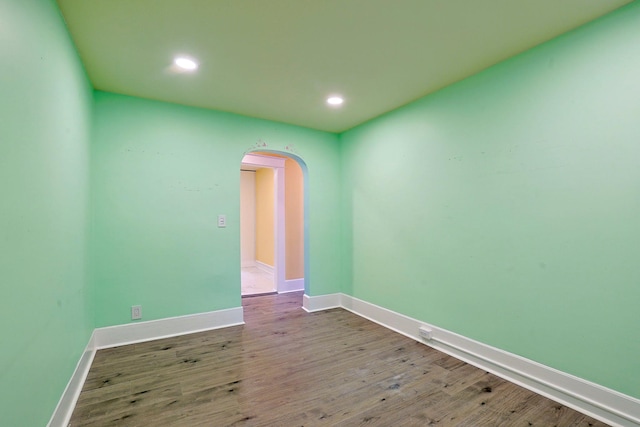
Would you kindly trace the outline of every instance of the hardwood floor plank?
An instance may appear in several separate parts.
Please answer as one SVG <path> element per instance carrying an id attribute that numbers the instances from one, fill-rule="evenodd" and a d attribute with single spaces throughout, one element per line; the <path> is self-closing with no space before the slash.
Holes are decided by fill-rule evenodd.
<path id="1" fill-rule="evenodd" d="M 600 426 L 604 424 L 341 309 L 334 309 L 316 313 L 307 313 L 301 309 L 302 293 L 243 298 L 245 325 L 233 327 L 98 351 L 71 419 L 71 427 L 120 426 L 298 426 L 333 425 L 420 426 L 429 425 L 452 426 Z"/>

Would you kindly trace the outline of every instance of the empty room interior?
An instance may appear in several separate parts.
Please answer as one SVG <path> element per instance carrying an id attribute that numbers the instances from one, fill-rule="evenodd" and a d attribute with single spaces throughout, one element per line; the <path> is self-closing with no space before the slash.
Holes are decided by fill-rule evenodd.
<path id="1" fill-rule="evenodd" d="M 444 425 L 640 425 L 640 0 L 459 0 L 269 0 L 0 0 L 0 337 L 0 426 L 82 426 L 73 413 L 87 389 L 126 390 L 117 400 L 139 410 L 176 403 L 177 411 L 148 423 L 122 408 L 117 423 L 104 408 L 87 409 L 86 425 Z M 271 198 L 265 214 L 253 205 L 255 228 L 269 226 L 273 236 L 245 256 L 241 235 L 241 190 L 246 174 L 254 187 L 261 184 L 254 175 L 267 173 Z M 159 377 L 176 360 L 193 378 L 174 387 L 166 381 L 135 398 L 132 384 L 117 376 L 128 369 L 141 380 Z M 243 291 L 240 281 L 249 269 L 268 273 L 268 287 Z M 150 350 L 153 368 L 146 374 L 132 364 L 144 358 L 124 351 Z M 513 385 L 528 403 L 509 410 L 505 389 Z M 446 371 L 469 372 L 450 385 L 432 376 Z M 282 378 L 282 397 L 274 397 L 264 374 Z M 558 414 L 534 418 L 544 398 Z M 439 399 L 453 399 L 465 409 L 453 415 Z M 218 389 L 206 381 L 215 374 L 225 377 Z M 116 369 L 115 377 L 99 377 L 105 366 Z M 298 203 L 295 215 L 288 210 L 293 192 Z M 358 377 L 369 389 L 351 385 Z M 195 415 L 199 403 L 210 412 Z"/>

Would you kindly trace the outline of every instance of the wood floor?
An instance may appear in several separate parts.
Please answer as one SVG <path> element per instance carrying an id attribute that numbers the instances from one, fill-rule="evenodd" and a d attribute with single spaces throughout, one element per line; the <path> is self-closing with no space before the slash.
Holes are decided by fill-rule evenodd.
<path id="1" fill-rule="evenodd" d="M 246 325 L 98 351 L 72 417 L 71 426 L 357 426 L 600 426 L 604 424 L 341 309 L 336 309 L 310 314 L 301 309 L 302 293 L 243 298 Z"/>

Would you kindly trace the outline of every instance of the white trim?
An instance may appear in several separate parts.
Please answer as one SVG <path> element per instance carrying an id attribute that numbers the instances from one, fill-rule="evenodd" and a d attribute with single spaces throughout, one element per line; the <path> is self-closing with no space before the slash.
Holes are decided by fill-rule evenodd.
<path id="1" fill-rule="evenodd" d="M 228 309 L 149 321 L 132 323 L 107 327 L 99 328 L 94 331 L 96 349 L 101 349 L 131 344 L 165 338 L 227 327 L 244 324 L 242 307 Z"/>
<path id="2" fill-rule="evenodd" d="M 320 310 L 323 302 L 329 307 L 335 305 L 332 301 L 337 299 L 343 308 L 399 333 L 464 361 L 590 416 L 614 426 L 629 426 L 640 425 L 640 400 L 519 356 L 403 315 L 345 294 L 325 295 L 313 305 L 314 310 Z M 432 340 L 424 340 L 419 335 L 419 326 L 426 326 L 432 330 Z"/>
<path id="3" fill-rule="evenodd" d="M 278 288 L 278 293 L 282 293 L 295 292 L 304 290 L 304 278 L 298 278 L 300 279 L 295 279 L 285 280 L 284 285 L 282 288 Z"/>
<path id="4" fill-rule="evenodd" d="M 94 334 L 92 333 L 89 342 L 80 358 L 72 375 L 46 427 L 67 427 L 69 422 L 94 358 L 96 351 L 94 339 Z"/>
<path id="5" fill-rule="evenodd" d="M 244 156 L 241 162 L 241 166 L 242 165 L 257 167 L 285 168 L 285 158 L 279 157 L 261 155 L 259 154 L 249 153 Z"/>
<path id="6" fill-rule="evenodd" d="M 341 294 L 331 294 L 316 296 L 310 296 L 304 293 L 303 298 L 303 309 L 308 312 L 314 312 L 334 308 L 342 307 L 341 302 Z"/>
<path id="7" fill-rule="evenodd" d="M 254 266 L 266 274 L 267 274 L 273 279 L 275 275 L 275 267 L 256 260 Z"/>

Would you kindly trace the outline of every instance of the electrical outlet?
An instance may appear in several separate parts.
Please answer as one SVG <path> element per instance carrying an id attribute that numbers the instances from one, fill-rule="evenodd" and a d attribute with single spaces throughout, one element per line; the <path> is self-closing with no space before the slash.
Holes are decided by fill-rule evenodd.
<path id="1" fill-rule="evenodd" d="M 142 310 L 141 305 L 135 305 L 131 307 L 131 319 L 133 320 L 137 320 L 142 319 Z"/>
<path id="2" fill-rule="evenodd" d="M 226 215 L 221 215 L 223 214 L 219 215 L 218 216 L 218 226 L 219 228 L 223 228 L 226 227 Z"/>
<path id="3" fill-rule="evenodd" d="M 425 326 L 420 326 L 419 329 L 419 334 L 423 339 L 427 340 L 431 340 L 433 337 L 433 332 L 429 327 Z"/>

